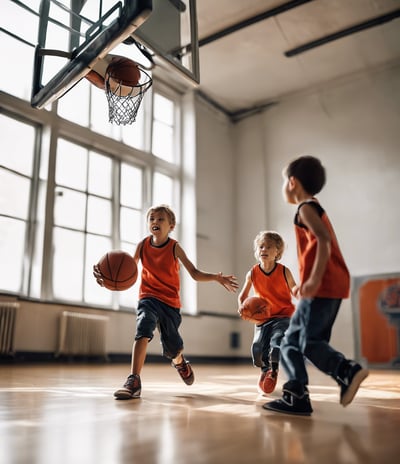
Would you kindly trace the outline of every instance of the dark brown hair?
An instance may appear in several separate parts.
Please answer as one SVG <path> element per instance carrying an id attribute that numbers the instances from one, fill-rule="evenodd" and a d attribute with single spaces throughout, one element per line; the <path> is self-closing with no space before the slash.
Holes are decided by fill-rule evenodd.
<path id="1" fill-rule="evenodd" d="M 303 156 L 296 159 L 289 164 L 284 171 L 287 178 L 294 177 L 299 180 L 302 186 L 307 193 L 311 195 L 314 195 L 320 192 L 325 184 L 326 180 L 326 172 L 320 160 L 311 156 Z"/>

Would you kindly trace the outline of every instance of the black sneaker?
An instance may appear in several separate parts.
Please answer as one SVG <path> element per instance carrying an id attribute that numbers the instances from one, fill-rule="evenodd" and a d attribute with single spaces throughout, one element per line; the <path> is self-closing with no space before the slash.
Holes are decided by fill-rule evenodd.
<path id="1" fill-rule="evenodd" d="M 369 371 L 353 361 L 347 362 L 347 364 L 341 377 L 339 375 L 337 379 L 341 390 L 340 393 L 340 404 L 344 407 L 351 403 L 359 388 L 364 379 L 369 375 Z"/>
<path id="2" fill-rule="evenodd" d="M 189 362 L 182 356 L 182 362 L 178 364 L 171 363 L 172 366 L 175 367 L 183 381 L 188 385 L 192 385 L 194 381 L 194 374 Z"/>
<path id="3" fill-rule="evenodd" d="M 141 392 L 141 380 L 139 375 L 135 374 L 128 375 L 128 377 L 123 387 L 114 392 L 114 398 L 123 400 L 125 399 L 140 398 Z"/>
<path id="4" fill-rule="evenodd" d="M 264 404 L 263 408 L 267 410 L 296 415 L 310 416 L 313 411 L 310 400 L 308 389 L 305 387 L 299 387 L 289 380 L 283 387 L 283 394 L 282 399 L 275 400 Z"/>

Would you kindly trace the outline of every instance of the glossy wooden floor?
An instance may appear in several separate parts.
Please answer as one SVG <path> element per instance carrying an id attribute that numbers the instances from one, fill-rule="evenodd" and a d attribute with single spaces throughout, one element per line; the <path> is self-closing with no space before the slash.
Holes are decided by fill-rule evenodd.
<path id="1" fill-rule="evenodd" d="M 353 403 L 345 409 L 338 404 L 338 388 L 329 378 L 310 367 L 310 389 L 314 412 L 313 417 L 298 417 L 269 412 L 260 407 L 268 399 L 258 394 L 256 388 L 258 370 L 250 366 L 210 365 L 193 365 L 197 381 L 189 388 L 178 377 L 174 369 L 166 364 L 146 364 L 142 377 L 142 398 L 138 400 L 119 401 L 112 398 L 113 391 L 123 383 L 128 371 L 128 365 L 0 365 L 0 462 L 4 464 L 223 464 L 254 464 L 258 463 L 289 464 L 330 464 L 334 463 L 391 464 L 400 463 L 400 371 L 373 371 L 366 380 Z M 281 376 L 274 398 L 280 396 L 280 388 L 285 379 Z"/>

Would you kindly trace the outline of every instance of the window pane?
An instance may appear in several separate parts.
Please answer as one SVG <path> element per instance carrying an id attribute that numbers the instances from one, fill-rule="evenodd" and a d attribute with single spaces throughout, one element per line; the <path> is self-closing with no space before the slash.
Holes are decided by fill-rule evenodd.
<path id="1" fill-rule="evenodd" d="M 111 124 L 109 121 L 109 109 L 106 95 L 105 91 L 97 88 L 92 85 L 91 88 L 91 104 L 90 119 L 91 123 L 90 125 L 91 129 L 105 136 L 107 136 L 116 140 L 121 140 L 121 127 L 115 124 Z"/>
<path id="2" fill-rule="evenodd" d="M 174 122 L 174 103 L 170 100 L 163 96 L 159 94 L 155 93 L 154 96 L 154 117 L 155 119 L 168 125 L 172 126 Z"/>
<path id="3" fill-rule="evenodd" d="M 23 177 L 0 168 L 0 214 L 8 215 L 24 219 L 28 219 L 28 213 L 30 193 L 30 179 Z"/>
<path id="4" fill-rule="evenodd" d="M 88 189 L 89 193 L 90 193 L 109 198 L 111 198 L 112 192 L 112 162 L 110 158 L 90 151 L 89 156 L 89 170 Z"/>
<path id="5" fill-rule="evenodd" d="M 2 1 L 1 6 L 0 27 L 11 32 L 15 35 L 31 43 L 36 43 L 37 39 L 38 29 L 39 17 L 31 13 L 25 9 L 12 2 L 6 2 Z M 39 0 L 31 0 L 23 3 L 28 3 L 29 7 L 38 12 L 39 10 Z"/>
<path id="6" fill-rule="evenodd" d="M 84 300 L 88 303 L 106 305 L 111 305 L 112 299 L 112 292 L 109 291 L 101 287 L 97 284 L 93 274 L 93 265 L 97 263 L 103 255 L 112 249 L 111 239 L 87 234 L 86 251 L 85 283 L 84 290 Z"/>
<path id="7" fill-rule="evenodd" d="M 119 304 L 124 307 L 132 309 L 136 307 L 139 297 L 139 290 L 141 277 L 141 272 L 142 268 L 139 260 L 138 267 L 138 278 L 135 284 L 129 289 L 125 291 L 119 292 L 118 297 L 119 295 Z M 133 243 L 121 242 L 121 249 L 133 255 L 137 246 L 132 246 Z"/>
<path id="8" fill-rule="evenodd" d="M 138 211 L 122 207 L 121 206 L 120 215 L 120 230 L 121 240 L 133 243 L 137 243 L 141 240 L 142 232 L 142 220 L 141 213 Z"/>
<path id="9" fill-rule="evenodd" d="M 55 298 L 75 301 L 82 301 L 82 282 L 84 262 L 84 234 L 59 228 L 54 228 L 54 235 L 53 274 L 52 272 L 53 282 L 53 294 Z"/>
<path id="10" fill-rule="evenodd" d="M 73 188 L 85 191 L 87 183 L 87 150 L 79 145 L 74 144 L 62 139 L 59 139 L 57 149 L 56 176 L 56 183 Z"/>
<path id="11" fill-rule="evenodd" d="M 135 208 L 142 208 L 143 180 L 142 182 L 143 173 L 142 169 L 137 168 L 121 162 L 121 177 L 120 192 L 121 204 L 127 206 Z"/>
<path id="12" fill-rule="evenodd" d="M 121 126 L 122 132 L 122 138 L 123 142 L 135 148 L 143 150 L 144 148 L 144 118 L 145 114 L 144 110 L 142 106 L 140 106 L 137 115 L 136 120 L 133 124 L 125 126 Z"/>
<path id="13" fill-rule="evenodd" d="M 174 162 L 173 149 L 173 128 L 157 121 L 154 121 L 153 125 L 152 148 L 153 153 L 160 158 L 170 162 Z"/>
<path id="14" fill-rule="evenodd" d="M 0 218 L 0 261 L 2 264 L 0 267 L 0 289 L 12 292 L 17 292 L 21 291 L 23 271 L 23 265 L 25 238 L 25 230 L 26 224 L 22 221 L 1 217 Z"/>
<path id="15" fill-rule="evenodd" d="M 30 102 L 32 89 L 32 74 L 33 64 L 34 48 L 27 45 L 19 41 L 0 31 L 0 61 L 2 64 L 2 71 L 0 74 L 0 90 Z M 4 63 L 13 63 L 12 79 L 9 72 L 4 72 Z M 1 9 L 3 9 L 5 1 L 1 3 Z"/>
<path id="16" fill-rule="evenodd" d="M 155 205 L 163 203 L 169 205 L 174 209 L 173 192 L 173 182 L 172 178 L 160 173 L 155 172 L 154 176 L 153 189 L 153 204 Z"/>
<path id="17" fill-rule="evenodd" d="M 133 309 L 137 306 L 139 285 L 140 285 L 140 274 L 137 281 L 137 282 L 129 289 L 118 293 L 119 301 L 120 306 L 121 306 Z"/>
<path id="18" fill-rule="evenodd" d="M 33 158 L 35 142 L 35 131 L 34 127 L 3 115 L 0 115 L 0 164 L 28 176 L 32 176 L 33 162 Z"/>
<path id="19" fill-rule="evenodd" d="M 88 231 L 104 235 L 111 235 L 111 231 L 112 229 L 111 224 L 112 220 L 111 201 L 91 196 L 88 196 L 88 206 L 87 229 Z"/>
<path id="20" fill-rule="evenodd" d="M 85 225 L 86 195 L 84 194 L 67 189 L 58 187 L 56 191 L 54 211 L 54 221 L 55 225 L 73 228 L 81 230 L 84 230 Z"/>
<path id="21" fill-rule="evenodd" d="M 62 117 L 82 126 L 88 127 L 89 121 L 89 87 L 90 83 L 85 79 L 83 79 L 58 100 L 58 114 Z"/>

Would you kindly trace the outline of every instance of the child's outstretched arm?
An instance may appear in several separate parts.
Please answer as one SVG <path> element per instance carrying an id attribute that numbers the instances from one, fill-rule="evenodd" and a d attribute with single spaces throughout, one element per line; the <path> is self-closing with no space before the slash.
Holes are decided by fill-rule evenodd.
<path id="1" fill-rule="evenodd" d="M 237 278 L 233 275 L 225 275 L 221 273 L 208 273 L 197 269 L 194 265 L 189 259 L 184 251 L 181 246 L 177 242 L 175 250 L 175 256 L 180 260 L 191 276 L 194 280 L 199 281 L 215 281 L 219 283 L 223 286 L 229 291 L 234 292 L 236 291 L 238 287 Z"/>
<path id="2" fill-rule="evenodd" d="M 317 249 L 315 258 L 311 272 L 306 282 L 301 285 L 300 292 L 300 296 L 306 298 L 313 297 L 317 291 L 321 283 L 323 275 L 327 265 L 331 251 L 331 239 L 328 231 L 322 220 L 313 207 L 306 204 L 300 209 L 299 213 L 301 221 L 310 231 L 316 238 L 317 242 Z"/>

